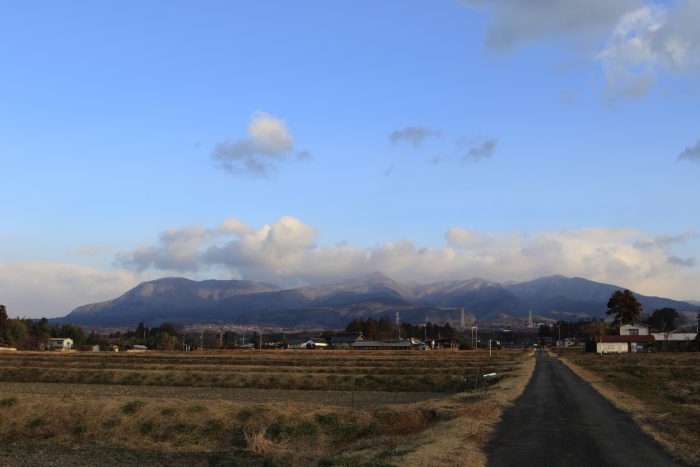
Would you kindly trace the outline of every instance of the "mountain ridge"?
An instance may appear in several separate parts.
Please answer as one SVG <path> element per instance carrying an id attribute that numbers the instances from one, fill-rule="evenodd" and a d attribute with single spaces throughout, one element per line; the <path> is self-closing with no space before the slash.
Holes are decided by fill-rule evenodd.
<path id="1" fill-rule="evenodd" d="M 81 306 L 56 321 L 99 326 L 131 326 L 140 321 L 152 325 L 167 321 L 184 324 L 205 323 L 231 323 L 288 327 L 307 326 L 341 328 L 355 317 L 392 316 L 399 310 L 403 321 L 419 323 L 426 319 L 459 322 L 458 310 L 464 308 L 468 320 L 488 321 L 509 317 L 524 317 L 531 311 L 538 316 L 555 319 L 601 318 L 605 316 L 607 301 L 614 291 L 623 287 L 591 281 L 585 278 L 556 275 L 537 278 L 530 281 L 499 283 L 480 278 L 405 285 L 380 272 L 376 272 L 347 280 L 288 289 L 265 283 L 248 280 L 210 280 L 198 281 L 177 277 L 168 277 L 142 283 L 114 299 Z M 666 298 L 635 294 L 646 312 L 666 306 L 682 311 L 697 312 L 700 307 L 690 303 Z"/>

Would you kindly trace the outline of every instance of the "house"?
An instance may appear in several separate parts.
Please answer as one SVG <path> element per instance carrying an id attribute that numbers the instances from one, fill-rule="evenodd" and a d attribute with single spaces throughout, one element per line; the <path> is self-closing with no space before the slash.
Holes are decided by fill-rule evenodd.
<path id="1" fill-rule="evenodd" d="M 361 332 L 343 332 L 335 335 L 330 338 L 330 344 L 331 348 L 336 349 L 342 349 L 347 350 L 351 349 L 354 343 L 361 342 L 366 340 Z"/>
<path id="2" fill-rule="evenodd" d="M 382 342 L 380 341 L 358 341 L 351 344 L 351 349 L 354 350 L 412 350 L 412 344 L 408 341 Z"/>
<path id="3" fill-rule="evenodd" d="M 574 338 L 568 337 L 563 339 L 563 347 L 574 347 L 576 344 L 576 339 Z"/>
<path id="4" fill-rule="evenodd" d="M 434 350 L 451 350 L 455 351 L 459 350 L 459 342 L 458 338 L 454 337 L 434 339 L 430 340 L 430 348 Z"/>
<path id="5" fill-rule="evenodd" d="M 306 339 L 289 339 L 287 342 L 287 349 L 294 350 L 306 349 L 306 345 L 309 339 L 305 338 Z"/>
<path id="6" fill-rule="evenodd" d="M 650 335 L 650 326 L 640 323 L 631 323 L 629 324 L 624 324 L 619 327 L 619 335 L 624 336 L 646 336 Z"/>
<path id="7" fill-rule="evenodd" d="M 365 340 L 356 342 L 351 345 L 351 350 L 425 350 L 425 344 L 418 339 L 410 338 L 410 339 L 385 342 L 375 341 L 367 341 Z"/>
<path id="8" fill-rule="evenodd" d="M 287 344 L 287 349 L 324 349 L 329 348 L 329 345 L 324 338 L 314 337 L 315 338 L 289 340 Z"/>
<path id="9" fill-rule="evenodd" d="M 615 353 L 622 353 L 644 351 L 655 342 L 654 336 L 650 335 L 603 335 L 594 337 L 595 351 L 600 354 Z"/>
<path id="10" fill-rule="evenodd" d="M 147 346 L 143 345 L 139 345 L 137 344 L 132 346 L 130 349 L 127 349 L 127 353 L 146 353 L 148 350 Z"/>
<path id="11" fill-rule="evenodd" d="M 673 331 L 669 333 L 650 333 L 654 337 L 657 342 L 689 342 L 695 340 L 697 333 L 689 332 L 679 332 Z"/>
<path id="12" fill-rule="evenodd" d="M 69 338 L 50 338 L 47 342 L 47 350 L 68 350 L 73 348 L 73 340 Z"/>

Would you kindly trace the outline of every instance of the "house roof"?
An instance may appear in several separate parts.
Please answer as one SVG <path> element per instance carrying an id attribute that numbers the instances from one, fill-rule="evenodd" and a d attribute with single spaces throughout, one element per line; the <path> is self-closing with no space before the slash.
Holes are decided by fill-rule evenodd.
<path id="1" fill-rule="evenodd" d="M 648 325 L 640 322 L 631 322 L 633 323 L 628 323 L 622 324 L 618 327 L 629 326 L 640 326 L 648 328 L 650 328 L 652 327 Z"/>
<path id="2" fill-rule="evenodd" d="M 650 335 L 606 335 L 602 336 L 595 336 L 595 342 L 608 343 L 651 343 L 655 342 L 654 336 Z"/>
<path id="3" fill-rule="evenodd" d="M 353 348 L 364 348 L 368 347 L 377 348 L 385 348 L 389 349 L 394 348 L 409 348 L 413 345 L 408 341 L 391 342 L 369 341 L 360 341 L 362 342 L 357 342 L 352 345 Z"/>
<path id="4" fill-rule="evenodd" d="M 330 339 L 331 343 L 351 343 L 364 340 L 364 336 L 359 332 L 349 332 L 345 333 L 339 333 Z"/>

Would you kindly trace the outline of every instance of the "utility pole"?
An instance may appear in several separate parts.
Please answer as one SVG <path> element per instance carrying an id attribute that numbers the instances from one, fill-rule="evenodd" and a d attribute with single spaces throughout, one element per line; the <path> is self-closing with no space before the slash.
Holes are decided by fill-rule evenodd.
<path id="1" fill-rule="evenodd" d="M 204 350 L 204 331 L 202 331 L 200 341 L 200 346 L 201 350 Z"/>
<path id="2" fill-rule="evenodd" d="M 397 328 L 398 334 L 398 338 L 400 341 L 401 337 L 400 318 L 400 312 L 398 311 L 396 311 L 395 316 L 395 323 Z"/>
<path id="3" fill-rule="evenodd" d="M 460 322 L 460 326 L 462 333 L 465 329 L 465 320 L 464 309 L 462 306 L 461 311 Z"/>

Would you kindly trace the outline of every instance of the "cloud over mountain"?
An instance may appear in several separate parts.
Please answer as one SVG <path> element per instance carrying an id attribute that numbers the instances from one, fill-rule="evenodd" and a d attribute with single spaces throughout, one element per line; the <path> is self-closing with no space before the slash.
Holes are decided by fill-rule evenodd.
<path id="1" fill-rule="evenodd" d="M 473 277 L 483 277 L 493 280 L 525 280 L 544 275 L 559 274 L 585 277 L 604 282 L 621 281 L 646 293 L 666 293 L 689 289 L 689 284 L 700 277 L 693 263 L 687 260 L 670 260 L 674 255 L 672 248 L 691 237 L 676 236 L 674 242 L 633 229 L 617 229 L 595 228 L 532 233 L 512 232 L 493 233 L 476 231 L 455 227 L 445 233 L 446 245 L 430 248 L 419 247 L 409 240 L 400 240 L 366 248 L 357 247 L 344 243 L 333 245 L 318 245 L 317 229 L 293 217 L 284 217 L 258 228 L 247 226 L 236 220 L 226 220 L 219 228 L 209 229 L 195 226 L 165 231 L 154 245 L 140 247 L 118 255 L 119 264 L 140 272 L 151 270 L 202 273 L 208 270 L 228 271 L 229 277 L 252 279 L 288 286 L 294 286 L 347 278 L 374 271 L 382 271 L 402 281 L 413 280 L 423 282 Z"/>

